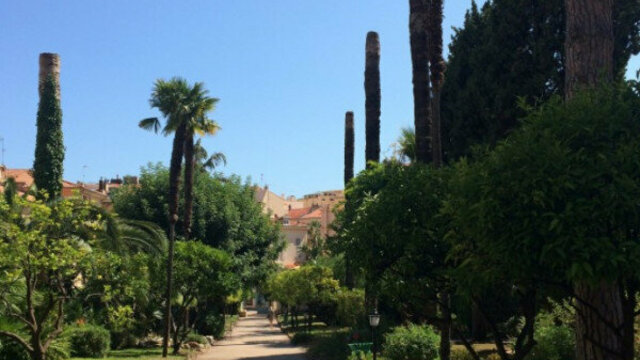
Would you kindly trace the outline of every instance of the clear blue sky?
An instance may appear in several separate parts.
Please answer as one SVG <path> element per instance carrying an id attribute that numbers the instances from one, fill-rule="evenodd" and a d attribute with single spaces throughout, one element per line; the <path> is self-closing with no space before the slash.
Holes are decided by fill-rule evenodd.
<path id="1" fill-rule="evenodd" d="M 158 114 L 147 105 L 154 79 L 180 76 L 205 83 L 212 95 L 222 99 L 213 117 L 224 128 L 218 135 L 203 141 L 208 151 L 223 151 L 230 161 L 223 173 L 235 173 L 271 187 L 275 192 L 300 195 L 320 190 L 342 188 L 344 111 L 354 110 L 356 119 L 356 171 L 364 167 L 364 44 L 367 30 L 379 31 L 381 40 L 382 112 L 381 140 L 383 155 L 388 155 L 401 127 L 412 125 L 411 70 L 408 33 L 408 1 L 370 0 L 334 0 L 314 1 L 288 0 L 217 0 L 171 1 L 158 0 L 62 1 L 40 1 L 24 0 L 0 2 L 0 136 L 5 137 L 5 163 L 12 168 L 28 168 L 32 166 L 36 128 L 38 56 L 39 52 L 55 52 L 61 55 L 61 80 L 64 134 L 66 147 L 65 178 L 72 181 L 97 181 L 100 176 L 135 174 L 148 162 L 169 162 L 171 139 L 153 135 L 136 128 L 138 120 Z M 445 7 L 445 42 L 449 40 L 452 26 L 460 26 L 471 0 L 448 0 Z M 640 65 L 636 58 L 629 67 L 636 70 Z"/>

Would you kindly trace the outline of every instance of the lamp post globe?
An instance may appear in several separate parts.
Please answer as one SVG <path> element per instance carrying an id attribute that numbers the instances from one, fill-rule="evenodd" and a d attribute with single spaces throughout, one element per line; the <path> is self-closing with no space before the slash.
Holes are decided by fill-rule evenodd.
<path id="1" fill-rule="evenodd" d="M 380 321 L 381 317 L 376 308 L 373 313 L 369 315 L 369 323 L 372 329 L 373 360 L 377 360 L 377 352 L 375 334 L 375 328 L 379 326 Z"/>

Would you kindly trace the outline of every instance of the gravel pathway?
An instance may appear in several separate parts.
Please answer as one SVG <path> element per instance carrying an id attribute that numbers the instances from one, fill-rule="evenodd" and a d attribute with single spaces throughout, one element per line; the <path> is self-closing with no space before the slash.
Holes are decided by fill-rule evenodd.
<path id="1" fill-rule="evenodd" d="M 241 318 L 236 324 L 232 332 L 230 337 L 218 343 L 206 351 L 198 355 L 197 360 L 305 360 L 306 349 L 302 347 L 298 347 L 291 345 L 288 337 L 280 331 L 279 327 L 275 326 L 271 328 L 265 315 L 259 314 L 251 310 L 246 318 Z"/>

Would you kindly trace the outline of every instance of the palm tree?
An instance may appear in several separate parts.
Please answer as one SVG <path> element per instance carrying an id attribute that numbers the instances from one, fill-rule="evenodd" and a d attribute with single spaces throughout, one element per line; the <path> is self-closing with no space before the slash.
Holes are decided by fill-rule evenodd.
<path id="1" fill-rule="evenodd" d="M 181 169 L 189 111 L 188 100 L 191 90 L 186 80 L 179 78 L 174 78 L 168 81 L 160 79 L 156 81 L 150 100 L 151 106 L 158 109 L 167 120 L 163 130 L 164 135 L 174 134 L 169 175 L 169 210 L 168 214 L 169 222 L 169 242 L 167 266 L 167 287 L 165 297 L 165 310 L 163 342 L 163 357 L 167 357 L 171 317 L 171 309 L 173 266 L 175 235 L 175 228 L 178 218 L 178 193 Z M 160 125 L 158 118 L 148 118 L 140 121 L 139 126 L 144 129 L 158 132 Z"/>
<path id="2" fill-rule="evenodd" d="M 221 164 L 226 165 L 227 161 L 226 157 L 223 153 L 219 152 L 213 153 L 210 157 L 206 150 L 201 143 L 201 139 L 198 139 L 194 146 L 194 152 L 195 166 L 203 171 L 213 171 Z"/>
<path id="3" fill-rule="evenodd" d="M 368 167 L 370 161 L 379 162 L 380 154 L 380 129 L 381 99 L 380 76 L 380 45 L 378 33 L 372 31 L 367 34 L 366 43 L 366 50 L 365 77 L 364 85 L 366 98 L 365 100 L 366 120 L 366 135 L 365 156 Z"/>
<path id="4" fill-rule="evenodd" d="M 436 167 L 442 167 L 442 162 L 441 123 L 441 113 L 440 109 L 441 97 L 441 91 L 444 78 L 445 65 L 443 57 L 443 35 L 442 31 L 443 15 L 443 0 L 431 0 L 430 4 L 428 20 L 428 33 L 431 81 L 432 89 L 431 109 L 432 121 L 431 132 L 432 152 L 433 156 L 432 159 Z"/>
<path id="5" fill-rule="evenodd" d="M 397 141 L 397 145 L 398 147 L 396 157 L 397 155 L 400 161 L 407 161 L 411 163 L 416 161 L 417 157 L 416 152 L 416 136 L 413 128 L 401 128 L 401 134 Z"/>
<path id="6" fill-rule="evenodd" d="M 346 189 L 354 174 L 354 150 L 355 152 L 354 144 L 355 140 L 354 127 L 354 115 L 352 111 L 348 111 L 345 115 L 345 132 L 344 155 L 344 188 Z M 346 285 L 349 289 L 353 289 L 354 285 L 354 281 L 352 267 L 350 257 L 346 256 L 345 259 L 345 281 Z M 347 198 L 345 206 L 349 206 Z"/>
<path id="7" fill-rule="evenodd" d="M 349 182 L 354 176 L 354 115 L 352 111 L 348 111 L 345 115 L 345 132 L 344 155 L 344 183 L 345 189 Z"/>
<path id="8" fill-rule="evenodd" d="M 410 14 L 409 25 L 411 50 L 414 103 L 415 149 L 415 160 L 422 163 L 428 163 L 430 160 L 430 148 L 431 125 L 432 118 L 431 113 L 431 94 L 429 74 L 429 44 L 427 39 L 428 13 L 428 7 L 425 0 L 409 0 Z"/>
<path id="9" fill-rule="evenodd" d="M 194 136 L 197 134 L 201 136 L 208 135 L 214 135 L 219 129 L 218 123 L 208 118 L 207 114 L 215 109 L 215 106 L 219 99 L 209 97 L 203 83 L 196 83 L 191 90 L 188 102 L 190 110 L 187 120 L 184 148 L 185 165 L 184 174 L 185 181 L 184 190 L 184 235 L 187 240 L 191 238 L 191 227 L 193 208 L 193 191 L 195 154 L 194 147 Z"/>

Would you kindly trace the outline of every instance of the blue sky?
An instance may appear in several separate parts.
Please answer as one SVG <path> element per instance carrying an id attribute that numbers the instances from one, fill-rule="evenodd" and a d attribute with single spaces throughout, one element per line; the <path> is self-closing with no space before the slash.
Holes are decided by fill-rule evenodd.
<path id="1" fill-rule="evenodd" d="M 64 134 L 66 147 L 65 179 L 95 181 L 102 177 L 139 173 L 139 167 L 149 162 L 169 162 L 171 139 L 141 131 L 136 124 L 140 119 L 158 114 L 148 106 L 148 100 L 154 79 L 180 76 L 205 83 L 212 95 L 221 99 L 213 116 L 223 128 L 217 136 L 203 140 L 208 151 L 224 151 L 230 163 L 222 172 L 250 176 L 255 183 L 268 184 L 275 192 L 299 195 L 321 190 L 342 188 L 344 111 L 354 110 L 356 120 L 356 172 L 364 167 L 364 99 L 363 82 L 365 37 L 368 30 L 379 31 L 381 40 L 382 114 L 381 139 L 383 155 L 388 155 L 401 127 L 412 125 L 411 69 L 408 33 L 408 1 L 370 0 L 329 0 L 319 1 L 281 0 L 203 0 L 181 1 L 149 0 L 71 1 L 0 1 L 0 136 L 5 138 L 5 163 L 12 168 L 30 168 L 32 163 L 36 127 L 38 56 L 39 52 L 58 52 L 61 57 L 61 80 Z M 445 7 L 445 42 L 449 40 L 452 26 L 460 26 L 471 0 L 449 0 Z M 637 70 L 640 64 L 635 58 L 629 68 Z"/>

